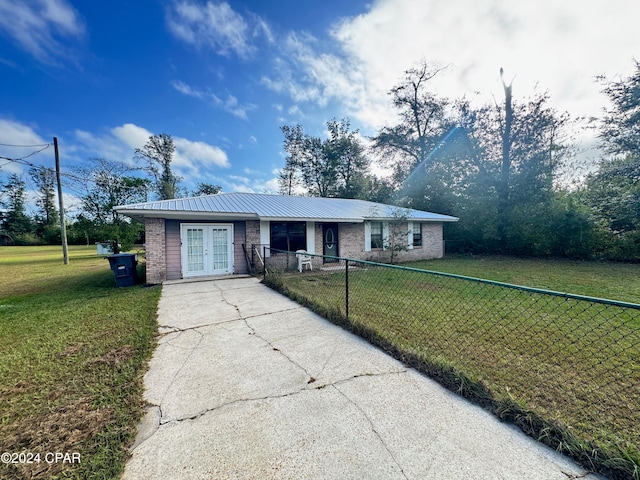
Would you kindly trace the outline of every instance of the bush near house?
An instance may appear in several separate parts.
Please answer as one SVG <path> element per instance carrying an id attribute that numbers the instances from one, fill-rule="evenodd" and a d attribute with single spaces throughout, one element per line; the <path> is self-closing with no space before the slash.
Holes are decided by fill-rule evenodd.
<path id="1" fill-rule="evenodd" d="M 61 248 L 57 247 L 0 247 L 0 339 L 0 452 L 40 454 L 40 461 L 29 464 L 0 464 L 0 478 L 117 478 L 122 472 L 127 455 L 127 447 L 134 438 L 137 424 L 143 414 L 142 379 L 155 344 L 156 310 L 160 287 L 144 288 L 140 285 L 128 288 L 115 288 L 114 277 L 105 258 L 96 255 L 96 247 L 70 247 L 70 265 L 63 266 Z M 68 453 L 80 463 L 45 462 L 47 452 Z"/>

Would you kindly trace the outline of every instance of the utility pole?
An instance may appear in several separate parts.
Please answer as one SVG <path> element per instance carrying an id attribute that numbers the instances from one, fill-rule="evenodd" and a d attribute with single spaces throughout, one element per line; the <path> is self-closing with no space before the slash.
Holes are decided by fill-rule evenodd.
<path id="1" fill-rule="evenodd" d="M 53 137 L 55 156 L 55 164 L 58 195 L 60 216 L 61 235 L 63 254 L 63 259 L 64 265 L 68 265 L 69 263 L 67 239 L 64 212 L 63 196 L 60 171 L 60 165 L 58 145 L 57 137 Z"/>

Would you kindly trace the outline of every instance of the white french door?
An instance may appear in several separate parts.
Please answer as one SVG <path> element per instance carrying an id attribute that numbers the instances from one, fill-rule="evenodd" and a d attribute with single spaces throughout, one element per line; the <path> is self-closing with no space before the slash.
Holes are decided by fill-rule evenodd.
<path id="1" fill-rule="evenodd" d="M 189 224 L 183 223 L 181 227 L 181 243 L 182 273 L 184 277 L 228 274 L 233 273 L 233 224 Z"/>

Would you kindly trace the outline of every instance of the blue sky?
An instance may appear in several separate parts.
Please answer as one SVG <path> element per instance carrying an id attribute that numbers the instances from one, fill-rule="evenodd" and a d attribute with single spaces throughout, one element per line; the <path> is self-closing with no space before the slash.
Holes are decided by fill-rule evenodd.
<path id="1" fill-rule="evenodd" d="M 387 93 L 404 71 L 423 59 L 448 68 L 432 82 L 435 92 L 454 98 L 465 96 L 482 103 L 502 97 L 498 71 L 504 66 L 506 78 L 514 78 L 514 97 L 525 96 L 536 90 L 549 90 L 554 106 L 575 116 L 597 116 L 606 102 L 593 78 L 601 73 L 613 78 L 631 73 L 634 58 L 640 58 L 640 37 L 637 33 L 640 3 L 634 0 L 509 2 L 496 0 L 348 0 L 299 1 L 114 0 L 103 2 L 76 0 L 0 0 L 0 144 L 41 144 L 59 138 L 62 167 L 66 172 L 94 157 L 132 161 L 134 148 L 142 146 L 149 135 L 164 132 L 173 136 L 178 150 L 173 167 L 190 190 L 199 180 L 222 185 L 224 191 L 277 191 L 276 173 L 284 164 L 280 126 L 300 122 L 308 132 L 322 136 L 324 121 L 347 116 L 363 135 L 372 135 L 381 126 L 396 121 Z M 18 158 L 36 150 L 0 146 L 0 157 Z M 52 148 L 28 158 L 35 164 L 53 166 Z M 24 171 L 21 165 L 0 161 L 0 174 Z M 586 148 L 593 144 L 592 132 L 579 132 L 578 137 Z M 74 192 L 67 190 L 68 203 L 74 204 Z"/>

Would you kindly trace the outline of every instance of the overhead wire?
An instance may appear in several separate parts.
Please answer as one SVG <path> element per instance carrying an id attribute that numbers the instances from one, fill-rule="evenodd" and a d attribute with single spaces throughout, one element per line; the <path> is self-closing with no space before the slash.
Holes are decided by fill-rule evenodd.
<path id="1" fill-rule="evenodd" d="M 10 144 L 0 143 L 0 146 L 12 147 L 23 148 L 33 148 L 38 147 L 49 146 L 53 145 L 51 143 L 35 144 Z"/>

